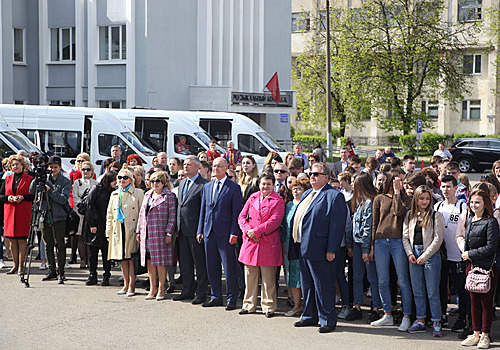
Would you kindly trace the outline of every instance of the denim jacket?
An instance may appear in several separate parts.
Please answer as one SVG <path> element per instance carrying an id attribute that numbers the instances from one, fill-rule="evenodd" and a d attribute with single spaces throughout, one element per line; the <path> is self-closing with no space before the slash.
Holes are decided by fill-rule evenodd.
<path id="1" fill-rule="evenodd" d="M 363 204 L 358 207 L 353 216 L 352 223 L 352 234 L 347 236 L 347 247 L 352 249 L 353 243 L 361 244 L 362 249 L 362 253 L 369 254 L 371 249 L 372 239 L 372 201 L 368 199 Z"/>

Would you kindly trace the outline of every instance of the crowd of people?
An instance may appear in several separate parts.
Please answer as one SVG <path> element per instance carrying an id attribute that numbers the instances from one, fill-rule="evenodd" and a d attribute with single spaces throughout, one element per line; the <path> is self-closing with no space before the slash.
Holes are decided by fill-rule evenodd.
<path id="1" fill-rule="evenodd" d="M 401 160 L 389 148 L 377 150 L 364 164 L 356 155 L 354 144 L 340 149 L 340 159 L 330 170 L 320 144 L 307 156 L 299 143 L 283 158 L 276 152 L 269 153 L 261 173 L 253 156 L 242 156 L 230 140 L 223 154 L 218 153 L 213 140 L 208 151 L 182 159 L 170 158 L 163 152 L 157 153 L 151 169 L 145 172 L 141 158 L 134 153 L 124 158 L 119 144 L 111 147 L 111 157 L 103 162 L 97 175 L 87 153 L 78 154 L 73 170 L 67 174 L 61 169 L 61 158 L 55 156 L 16 154 L 4 159 L 0 198 L 3 203 L 3 236 L 14 265 L 7 274 L 23 273 L 33 202 L 38 200 L 43 214 L 33 225 L 39 244 L 40 269 L 49 269 L 43 281 L 55 280 L 64 285 L 65 270 L 80 259 L 80 267 L 90 269 L 86 285 L 98 285 L 98 255 L 101 251 L 103 272 L 100 285 L 109 286 L 112 265 L 121 267 L 123 286 L 116 294 L 135 297 L 136 275 L 148 272 L 147 300 L 164 300 L 167 293 L 175 292 L 175 274 L 179 265 L 182 290 L 172 300 L 187 300 L 205 307 L 223 306 L 222 266 L 225 274 L 226 311 L 236 309 L 238 299 L 242 299 L 241 315 L 256 313 L 260 283 L 260 303 L 263 314 L 269 318 L 276 314 L 281 269 L 285 278 L 289 309 L 284 316 L 301 318 L 293 324 L 297 327 L 314 326 L 323 334 L 335 330 L 338 318 L 348 321 L 363 319 L 365 295 L 371 299 L 367 320 L 373 327 L 398 325 L 398 331 L 423 334 L 430 327 L 433 336 L 441 337 L 445 326 L 458 333 L 463 346 L 489 347 L 491 326 L 500 297 L 498 285 L 500 264 L 499 223 L 500 161 L 495 162 L 491 173 L 482 175 L 481 182 L 473 187 L 441 145 L 431 160 L 431 166 L 415 171 L 415 156 L 406 154 Z M 469 287 L 468 274 L 481 269 L 490 278 L 490 287 L 480 291 Z M 38 199 L 39 178 L 33 172 L 33 164 L 45 164 L 51 171 Z M 80 217 L 80 224 L 74 235 L 65 238 L 68 212 L 73 209 Z M 449 310 L 452 294 L 457 296 L 458 310 Z M 447 321 L 449 313 L 459 315 L 453 325 Z M 0 266 L 5 267 L 3 250 L 1 246 Z M 71 248 L 69 266 L 66 260 L 66 248 Z"/>

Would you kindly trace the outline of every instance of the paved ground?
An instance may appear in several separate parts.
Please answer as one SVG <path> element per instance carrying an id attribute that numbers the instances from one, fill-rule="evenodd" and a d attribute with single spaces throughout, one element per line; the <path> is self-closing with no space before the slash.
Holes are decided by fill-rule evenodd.
<path id="1" fill-rule="evenodd" d="M 20 284 L 18 276 L 0 274 L 1 297 L 0 310 L 1 319 L 0 336 L 0 349 L 144 349 L 159 348 L 210 349 L 313 349 L 328 348 L 361 349 L 459 349 L 460 345 L 455 333 L 447 331 L 442 339 L 433 339 L 430 333 L 414 335 L 398 332 L 395 327 L 381 329 L 372 327 L 361 321 L 353 323 L 339 322 L 336 332 L 328 334 L 319 334 L 316 328 L 295 329 L 292 324 L 297 320 L 279 316 L 268 320 L 261 314 L 240 316 L 237 310 L 229 312 L 220 307 L 208 309 L 182 302 L 167 300 L 159 302 L 145 300 L 146 290 L 137 287 L 139 294 L 130 298 L 117 295 L 119 270 L 114 269 L 110 287 L 93 286 L 89 288 L 83 284 L 88 272 L 73 268 L 67 272 L 68 281 L 62 286 L 53 281 L 41 282 L 42 274 L 36 262 L 34 273 L 31 277 L 31 289 Z M 279 311 L 284 313 L 288 309 L 280 291 Z M 493 336 L 500 340 L 499 320 L 493 327 Z"/>

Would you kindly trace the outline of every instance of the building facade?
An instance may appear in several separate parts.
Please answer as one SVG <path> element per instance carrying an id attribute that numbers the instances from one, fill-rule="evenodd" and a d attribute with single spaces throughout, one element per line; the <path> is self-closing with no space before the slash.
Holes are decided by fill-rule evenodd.
<path id="1" fill-rule="evenodd" d="M 290 114 L 295 112 L 295 95 L 291 90 L 290 25 L 291 1 L 287 0 L 76 0 L 2 0 L 0 4 L 0 35 L 2 39 L 0 50 L 0 103 L 63 105 L 118 108 L 143 107 L 170 110 L 194 110 L 236 112 L 249 116 L 278 140 L 288 140 L 290 136 Z M 278 105 L 264 87 L 276 71 L 278 75 L 282 98 Z"/>
<path id="2" fill-rule="evenodd" d="M 457 132 L 473 132 L 484 135 L 500 134 L 500 92 L 497 62 L 500 51 L 499 45 L 489 36 L 488 29 L 490 24 L 486 16 L 488 9 L 493 8 L 498 9 L 500 1 L 496 0 L 451 0 L 442 16 L 452 23 L 478 21 L 483 21 L 483 31 L 478 35 L 478 44 L 467 49 L 463 58 L 464 64 L 463 68 L 464 74 L 472 74 L 470 94 L 464 96 L 464 100 L 455 105 L 451 105 L 445 101 L 435 100 L 421 100 L 421 107 L 433 120 L 434 127 L 423 131 L 450 135 Z M 292 0 L 292 60 L 305 50 L 308 42 L 314 34 L 315 22 L 323 20 L 326 0 Z M 388 136 L 396 133 L 388 133 L 378 128 L 376 118 L 361 121 L 363 128 L 348 127 L 345 135 L 353 137 L 356 143 L 376 145 L 385 144 Z M 344 8 L 354 8 L 362 6 L 360 0 L 330 0 L 333 11 L 340 11 Z M 292 125 L 300 127 L 300 123 L 292 117 Z M 304 22 L 303 18 L 310 19 Z"/>

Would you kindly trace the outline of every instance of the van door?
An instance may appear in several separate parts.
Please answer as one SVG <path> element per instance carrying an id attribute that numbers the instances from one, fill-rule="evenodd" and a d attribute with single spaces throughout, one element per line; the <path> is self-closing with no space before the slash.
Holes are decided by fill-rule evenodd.
<path id="1" fill-rule="evenodd" d="M 255 155 L 266 156 L 268 153 L 268 149 L 262 143 L 262 142 L 253 135 L 240 133 L 238 136 L 238 149 L 242 152 L 250 153 Z"/>
<path id="2" fill-rule="evenodd" d="M 223 141 L 223 145 L 227 145 L 227 141 L 232 140 L 232 120 L 208 119 L 200 119 L 200 126 L 218 141 Z"/>
<path id="3" fill-rule="evenodd" d="M 168 119 L 164 118 L 156 118 L 140 117 L 136 117 L 135 120 L 134 130 L 140 137 L 148 142 L 153 149 L 157 152 L 165 151 L 167 150 L 168 134 Z"/>

